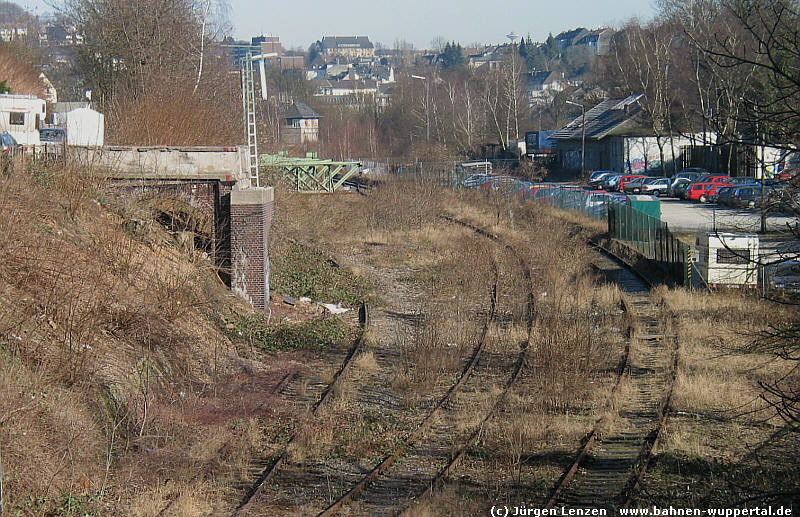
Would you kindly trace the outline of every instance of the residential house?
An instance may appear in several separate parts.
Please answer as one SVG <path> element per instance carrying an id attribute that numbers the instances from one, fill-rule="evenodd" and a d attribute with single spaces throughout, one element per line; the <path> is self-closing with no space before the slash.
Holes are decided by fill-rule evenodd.
<path id="1" fill-rule="evenodd" d="M 611 39 L 615 33 L 612 29 L 606 28 L 601 28 L 599 29 L 593 30 L 582 36 L 572 45 L 576 47 L 584 47 L 589 49 L 593 54 L 600 55 L 605 55 L 609 52 Z"/>
<path id="2" fill-rule="evenodd" d="M 253 43 L 258 43 L 260 52 L 262 54 L 276 53 L 279 57 L 283 55 L 283 48 L 279 37 L 275 36 L 266 36 L 262 35 L 253 39 Z"/>
<path id="3" fill-rule="evenodd" d="M 376 98 L 379 93 L 379 86 L 378 82 L 372 79 L 359 79 L 348 78 L 340 80 L 323 79 L 315 81 L 315 88 L 314 95 L 317 100 L 327 104 L 331 104 L 353 106 L 362 106 L 369 101 Z"/>
<path id="4" fill-rule="evenodd" d="M 570 31 L 565 31 L 554 37 L 558 48 L 559 53 L 563 53 L 565 49 L 574 45 L 579 40 L 590 32 L 584 28 L 578 28 Z"/>
<path id="5" fill-rule="evenodd" d="M 7 42 L 10 42 L 16 40 L 21 39 L 27 36 L 28 32 L 28 28 L 25 26 L 20 26 L 13 24 L 10 25 L 6 24 L 0 27 L 0 40 Z"/>
<path id="6" fill-rule="evenodd" d="M 283 144 L 296 146 L 308 143 L 316 143 L 319 139 L 319 119 L 323 117 L 306 104 L 301 102 L 294 102 L 288 109 L 284 117 L 286 125 L 282 133 Z"/>
<path id="7" fill-rule="evenodd" d="M 322 52 L 327 56 L 334 56 L 349 59 L 364 57 L 375 57 L 375 51 L 374 46 L 366 36 L 325 36 L 321 41 Z"/>
<path id="8" fill-rule="evenodd" d="M 662 155 L 665 161 L 665 167 L 671 167 L 673 163 L 683 164 L 682 154 L 695 143 L 693 138 L 680 135 L 672 135 L 656 136 L 643 120 L 641 106 L 639 102 L 643 96 L 639 94 L 622 99 L 612 99 L 604 101 L 585 112 L 585 124 L 583 115 L 579 116 L 565 126 L 554 133 L 550 138 L 556 144 L 557 162 L 561 167 L 568 170 L 579 171 L 581 166 L 582 143 L 585 148 L 585 167 L 586 171 L 597 170 L 612 170 L 622 173 L 626 172 L 637 173 L 660 172 L 662 165 Z"/>
<path id="9" fill-rule="evenodd" d="M 558 47 L 559 53 L 563 53 L 567 49 L 571 47 L 584 47 L 590 50 L 593 54 L 600 55 L 604 55 L 608 53 L 610 46 L 610 41 L 615 33 L 612 29 L 606 28 L 600 28 L 592 30 L 588 30 L 584 28 L 578 28 L 573 30 L 562 32 L 554 38 Z"/>
<path id="10" fill-rule="evenodd" d="M 40 46 L 45 47 L 70 46 L 76 46 L 84 44 L 85 40 L 84 36 L 78 31 L 77 27 L 71 25 L 67 26 L 48 24 L 40 28 L 38 35 Z"/>
<path id="11" fill-rule="evenodd" d="M 54 104 L 58 102 L 58 97 L 56 88 L 46 75 L 42 71 L 39 75 L 39 78 L 43 85 L 44 89 L 44 96 L 46 101 L 51 104 Z"/>
<path id="12" fill-rule="evenodd" d="M 534 72 L 528 75 L 528 79 L 526 89 L 529 99 L 531 105 L 544 104 L 552 102 L 553 97 L 556 93 L 564 90 L 568 85 L 563 72 L 545 71 L 540 72 Z"/>
<path id="13" fill-rule="evenodd" d="M 503 62 L 505 57 L 501 50 L 504 47 L 496 45 L 494 46 L 487 46 L 483 51 L 467 56 L 467 65 L 472 69 L 487 68 L 490 70 L 495 70 L 499 68 Z"/>

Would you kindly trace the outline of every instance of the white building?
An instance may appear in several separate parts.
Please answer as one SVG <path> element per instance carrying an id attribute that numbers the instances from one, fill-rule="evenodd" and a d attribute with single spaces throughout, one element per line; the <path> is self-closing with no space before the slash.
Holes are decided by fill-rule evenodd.
<path id="1" fill-rule="evenodd" d="M 56 103 L 53 113 L 53 125 L 64 128 L 66 135 L 66 144 L 72 146 L 78 146 L 99 147 L 104 145 L 104 115 L 88 107 L 83 103 L 73 103 Z"/>
<path id="2" fill-rule="evenodd" d="M 757 287 L 758 279 L 759 237 L 753 234 L 740 234 L 717 232 L 708 232 L 699 235 L 696 240 L 696 269 L 710 287 Z"/>

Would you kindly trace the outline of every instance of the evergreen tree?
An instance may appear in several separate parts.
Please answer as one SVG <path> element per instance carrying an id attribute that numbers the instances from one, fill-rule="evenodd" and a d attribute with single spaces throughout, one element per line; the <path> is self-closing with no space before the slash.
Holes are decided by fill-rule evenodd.
<path id="1" fill-rule="evenodd" d="M 453 42 L 452 43 L 448 42 L 445 47 L 443 52 L 439 57 L 442 69 L 446 70 L 458 68 L 465 64 L 465 59 L 463 55 L 463 50 L 460 44 Z"/>
<path id="2" fill-rule="evenodd" d="M 545 56 L 549 59 L 553 59 L 558 58 L 559 54 L 558 44 L 551 32 L 544 44 L 543 49 Z"/>
<path id="3" fill-rule="evenodd" d="M 522 60 L 527 60 L 528 54 L 529 54 L 528 49 L 528 43 L 527 45 L 524 35 L 521 39 L 518 49 L 519 55 L 524 59 Z"/>

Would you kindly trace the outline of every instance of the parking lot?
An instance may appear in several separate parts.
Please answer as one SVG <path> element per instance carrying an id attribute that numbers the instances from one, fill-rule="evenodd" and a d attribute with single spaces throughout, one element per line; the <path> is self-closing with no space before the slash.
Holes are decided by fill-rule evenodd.
<path id="1" fill-rule="evenodd" d="M 672 231 L 681 232 L 721 231 L 758 232 L 760 228 L 761 213 L 755 210 L 729 208 L 711 204 L 704 204 L 679 200 L 674 198 L 661 198 L 661 219 L 667 223 Z M 788 231 L 788 225 L 797 225 L 797 219 L 791 216 L 775 214 L 769 214 L 767 218 L 767 229 L 771 232 L 783 232 Z"/>

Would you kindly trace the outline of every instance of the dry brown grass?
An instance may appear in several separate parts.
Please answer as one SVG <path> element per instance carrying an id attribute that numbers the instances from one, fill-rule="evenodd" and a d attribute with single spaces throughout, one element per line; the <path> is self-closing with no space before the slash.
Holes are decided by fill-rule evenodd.
<path id="1" fill-rule="evenodd" d="M 671 326 L 677 334 L 680 344 L 680 362 L 672 404 L 677 410 L 714 415 L 718 418 L 729 419 L 741 414 L 748 420 L 769 418 L 766 403 L 760 399 L 761 390 L 757 382 L 773 379 L 788 371 L 789 365 L 765 354 L 751 353 L 747 348 L 769 324 L 777 324 L 791 320 L 794 309 L 764 302 L 747 293 L 734 291 L 711 293 L 689 293 L 682 290 L 659 288 L 656 294 L 672 316 Z"/>
<path id="2" fill-rule="evenodd" d="M 433 315 L 417 327 L 411 336 L 400 336 L 398 344 L 400 351 L 400 361 L 394 383 L 397 389 L 410 388 L 416 391 L 426 392 L 439 385 L 449 385 L 453 379 L 463 368 L 463 363 L 469 355 L 477 338 L 474 323 L 466 320 L 455 320 Z"/>
<path id="3" fill-rule="evenodd" d="M 366 372 L 374 372 L 380 369 L 374 354 L 372 351 L 368 351 L 359 355 L 354 361 L 354 366 L 359 369 Z"/>
<path id="4" fill-rule="evenodd" d="M 337 441 L 336 431 L 338 426 L 335 416 L 330 414 L 316 416 L 310 420 L 306 421 L 299 431 L 292 443 L 287 447 L 286 451 L 290 460 L 296 463 L 304 463 L 319 459 L 329 453 L 331 449 Z"/>
<path id="5" fill-rule="evenodd" d="M 0 427 L 4 436 L 5 508 L 15 511 L 30 498 L 39 502 L 33 512 L 47 513 L 67 496 L 84 497 L 104 493 L 86 505 L 102 504 L 126 514 L 132 505 L 160 499 L 156 491 L 166 466 L 177 478 L 190 479 L 198 463 L 213 455 L 226 434 L 226 417 L 219 416 L 220 428 L 196 423 L 191 410 L 198 400 L 210 396 L 205 387 L 233 371 L 232 348 L 206 312 L 212 300 L 228 299 L 211 277 L 191 259 L 182 255 L 167 235 L 155 226 L 148 232 L 161 236 L 127 232 L 125 210 L 111 211 L 98 202 L 110 198 L 100 190 L 102 178 L 93 171 L 73 168 L 47 169 L 31 163 L 36 169 L 17 170 L 0 178 L 0 227 L 6 236 L 0 246 L 0 366 L 6 383 L 0 383 Z M 199 511 L 211 500 L 200 492 L 186 498 L 184 515 Z M 136 491 L 126 479 L 135 479 Z"/>

